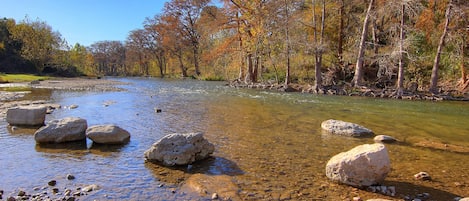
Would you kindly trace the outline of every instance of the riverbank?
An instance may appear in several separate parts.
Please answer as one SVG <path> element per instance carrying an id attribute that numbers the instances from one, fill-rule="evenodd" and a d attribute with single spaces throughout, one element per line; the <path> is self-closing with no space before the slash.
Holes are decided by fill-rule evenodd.
<path id="1" fill-rule="evenodd" d="M 122 85 L 127 83 L 107 79 L 85 78 L 54 78 L 56 79 L 42 80 L 37 80 L 29 82 L 7 83 L 0 84 L 0 89 L 5 89 L 0 91 L 0 112 L 0 118 L 4 118 L 8 108 L 25 105 L 43 105 L 47 107 L 58 107 L 56 105 L 46 100 L 20 100 L 34 89 L 66 90 L 75 91 L 120 91 L 124 90 L 116 85 Z"/>
<path id="2" fill-rule="evenodd" d="M 237 81 L 229 82 L 229 86 L 237 88 L 248 88 L 266 90 L 271 90 L 285 92 L 296 92 L 329 95 L 352 96 L 357 96 L 379 98 L 388 98 L 408 100 L 419 100 L 442 101 L 446 100 L 451 101 L 469 101 L 469 93 L 463 93 L 456 91 L 441 91 L 437 94 L 426 93 L 418 90 L 418 86 L 414 85 L 405 90 L 402 95 L 398 95 L 396 89 L 392 88 L 373 88 L 363 87 L 355 88 L 347 85 L 339 86 L 325 86 L 321 89 L 317 90 L 311 84 L 289 84 L 287 87 L 283 84 L 259 83 L 247 84 Z"/>

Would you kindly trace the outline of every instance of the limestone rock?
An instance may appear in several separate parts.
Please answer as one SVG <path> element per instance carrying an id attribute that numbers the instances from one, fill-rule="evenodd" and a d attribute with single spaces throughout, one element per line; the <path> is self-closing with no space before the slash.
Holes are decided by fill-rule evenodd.
<path id="1" fill-rule="evenodd" d="M 357 187 L 371 186 L 383 182 L 385 178 L 391 169 L 389 156 L 386 148 L 383 144 L 378 143 L 374 144 L 366 144 L 358 146 L 346 152 L 343 152 L 331 158 L 326 165 L 326 176 L 332 180 L 341 183 Z"/>
<path id="2" fill-rule="evenodd" d="M 8 109 L 6 117 L 7 122 L 11 125 L 14 126 L 37 126 L 39 127 L 44 125 L 44 124 L 47 108 L 43 106 L 21 106 L 17 107 Z"/>
<path id="3" fill-rule="evenodd" d="M 469 201 L 469 197 L 465 197 L 467 198 L 463 198 L 458 201 Z"/>
<path id="4" fill-rule="evenodd" d="M 339 120 L 330 119 L 321 123 L 321 128 L 328 133 L 333 134 L 346 136 L 355 137 L 362 137 L 371 136 L 373 135 L 373 131 L 360 125 L 353 123 L 341 121 Z"/>
<path id="5" fill-rule="evenodd" d="M 49 121 L 47 125 L 42 127 L 34 133 L 34 137 L 37 143 L 58 143 L 74 141 L 85 140 L 86 136 L 85 132 L 87 128 L 87 122 L 85 119 L 74 117 L 69 117 L 62 119 Z"/>
<path id="6" fill-rule="evenodd" d="M 86 131 L 86 136 L 94 142 L 96 143 L 107 144 L 122 144 L 128 142 L 130 138 L 130 133 L 127 131 L 115 125 L 96 125 L 98 126 L 93 126 L 88 128 Z"/>
<path id="7" fill-rule="evenodd" d="M 392 143 L 397 141 L 396 139 L 390 136 L 384 135 L 379 135 L 375 136 L 373 140 L 376 142 L 385 143 Z"/>
<path id="8" fill-rule="evenodd" d="M 214 152 L 214 145 L 209 142 L 204 138 L 202 133 L 195 133 L 177 134 L 178 133 L 168 135 L 162 138 L 153 144 L 151 148 L 147 150 L 144 154 L 145 158 L 150 161 L 154 161 L 159 162 L 166 166 L 183 165 L 191 164 L 196 161 L 204 159 Z"/>

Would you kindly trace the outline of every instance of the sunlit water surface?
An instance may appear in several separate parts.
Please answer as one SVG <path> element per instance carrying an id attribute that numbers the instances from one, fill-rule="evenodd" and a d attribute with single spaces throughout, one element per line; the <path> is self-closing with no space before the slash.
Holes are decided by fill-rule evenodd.
<path id="1" fill-rule="evenodd" d="M 365 143 L 373 143 L 372 138 L 358 139 L 328 136 L 322 133 L 320 127 L 322 121 L 333 118 L 360 124 L 371 129 L 377 134 L 391 135 L 405 143 L 387 145 L 392 163 L 392 171 L 384 185 L 396 185 L 399 198 L 411 193 L 431 192 L 436 200 L 469 195 L 469 154 L 451 152 L 412 146 L 421 141 L 432 141 L 465 147 L 469 147 L 469 104 L 462 102 L 421 102 L 333 96 L 319 96 L 308 94 L 271 92 L 229 88 L 220 82 L 205 82 L 189 80 L 168 80 L 140 78 L 115 78 L 131 84 L 119 86 L 127 90 L 121 92 L 60 91 L 33 93 L 26 98 L 33 99 L 46 98 L 63 106 L 78 105 L 78 109 L 60 109 L 47 116 L 47 120 L 73 116 L 87 119 L 89 126 L 110 123 L 118 125 L 131 133 L 131 142 L 122 146 L 96 146 L 90 141 L 65 145 L 43 146 L 36 145 L 31 131 L 11 131 L 4 120 L 0 120 L 0 189 L 11 192 L 21 189 L 29 191 L 35 187 L 44 186 L 49 180 L 56 179 L 60 188 L 98 184 L 102 189 L 91 194 L 85 200 L 160 200 L 201 199 L 178 192 L 179 187 L 193 172 L 180 169 L 170 169 L 144 162 L 143 152 L 165 134 L 203 131 L 206 138 L 216 146 L 214 157 L 204 163 L 194 165 L 197 172 L 214 175 L 222 174 L 231 176 L 240 189 L 240 198 L 248 200 L 265 200 L 276 199 L 281 196 L 297 200 L 340 200 L 359 195 L 368 198 L 383 196 L 331 183 L 324 175 L 325 164 L 333 155 Z M 435 179 L 431 182 L 414 181 L 413 174 L 426 170 Z M 64 178 L 67 173 L 77 176 L 75 180 L 68 181 Z M 156 113 L 155 108 L 163 109 L 161 113 Z"/>

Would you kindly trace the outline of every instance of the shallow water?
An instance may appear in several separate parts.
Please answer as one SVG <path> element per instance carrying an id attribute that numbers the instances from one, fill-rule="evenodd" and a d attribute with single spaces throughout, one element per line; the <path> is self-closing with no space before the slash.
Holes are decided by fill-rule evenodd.
<path id="1" fill-rule="evenodd" d="M 290 198 L 294 200 L 340 200 L 360 196 L 364 198 L 385 197 L 380 195 L 329 182 L 324 175 L 325 164 L 333 155 L 365 143 L 372 143 L 372 139 L 355 139 L 323 135 L 320 128 L 321 122 L 331 118 L 357 123 L 369 128 L 377 134 L 391 135 L 404 142 L 399 144 L 387 145 L 392 163 L 392 171 L 384 184 L 396 186 L 397 198 L 402 198 L 406 195 L 429 192 L 434 200 L 452 199 L 457 196 L 469 196 L 469 155 L 465 154 L 420 147 L 413 145 L 422 141 L 434 141 L 452 146 L 469 147 L 469 104 L 462 102 L 425 102 L 390 100 L 355 97 L 323 96 L 294 93 L 281 93 L 229 88 L 218 82 L 204 82 L 189 80 L 169 80 L 138 78 L 118 78 L 132 84 L 119 86 L 127 90 L 122 92 L 60 91 L 35 91 L 24 98 L 31 99 L 48 99 L 63 106 L 79 105 L 78 109 L 60 109 L 47 116 L 47 120 L 73 116 L 87 119 L 89 126 L 110 123 L 116 124 L 132 133 L 131 141 L 123 146 L 97 146 L 91 142 L 49 146 L 36 145 L 32 134 L 34 130 L 10 130 L 4 120 L 0 120 L 0 138 L 1 154 L 0 189 L 11 192 L 21 189 L 29 191 L 35 187 L 47 185 L 48 180 L 57 179 L 59 188 L 93 184 L 97 184 L 103 188 L 93 193 L 84 200 L 192 200 L 201 198 L 181 193 L 178 188 L 194 172 L 215 175 L 230 175 L 240 189 L 240 198 L 247 200 L 268 200 L 280 198 Z M 192 170 L 162 168 L 157 165 L 144 162 L 143 152 L 164 135 L 176 132 L 192 132 L 203 131 L 206 138 L 217 146 L 214 157 L 204 162 L 195 164 Z M 435 180 L 429 182 L 414 181 L 413 174 L 427 170 Z M 74 174 L 77 179 L 70 181 L 64 180 L 65 174 Z M 161 108 L 163 113 L 155 113 L 154 108 Z"/>

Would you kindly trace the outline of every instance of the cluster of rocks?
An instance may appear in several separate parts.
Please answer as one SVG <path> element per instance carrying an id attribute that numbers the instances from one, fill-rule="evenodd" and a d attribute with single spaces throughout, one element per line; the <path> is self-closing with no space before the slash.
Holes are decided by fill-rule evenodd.
<path id="1" fill-rule="evenodd" d="M 41 187 L 36 187 L 31 190 L 35 193 L 29 193 L 23 190 L 18 190 L 17 192 L 13 192 L 5 198 L 7 199 L 5 200 L 12 201 L 28 200 L 35 201 L 49 200 L 60 201 L 73 201 L 78 200 L 87 196 L 90 192 L 99 190 L 101 188 L 97 185 L 93 184 L 81 187 L 77 187 L 69 188 L 71 187 L 66 187 L 62 190 L 57 187 L 58 181 L 56 180 L 49 180 L 45 186 Z M 74 180 L 76 177 L 70 174 L 67 174 L 66 179 L 69 180 Z M 2 200 L 5 192 L 2 190 L 0 190 L 0 200 Z"/>
<path id="2" fill-rule="evenodd" d="M 348 151 L 340 153 L 332 157 L 326 164 L 326 176 L 333 181 L 359 188 L 365 189 L 370 192 L 377 193 L 392 197 L 396 195 L 396 186 L 386 186 L 380 185 L 385 179 L 391 169 L 390 159 L 386 148 L 384 144 L 396 142 L 395 138 L 385 135 L 379 135 L 374 137 L 375 144 L 368 144 L 360 145 Z M 321 126 L 325 133 L 335 135 L 353 137 L 367 137 L 375 135 L 371 130 L 357 124 L 331 119 L 326 121 L 322 122 Z M 410 195 L 403 197 L 407 201 L 422 201 L 427 200 L 431 197 L 429 193 L 420 193 L 411 197 Z M 415 180 L 428 181 L 433 180 L 428 172 L 420 172 L 414 175 Z M 454 198 L 460 201 L 469 200 L 469 198 Z M 358 196 L 355 200 L 362 200 Z"/>
<path id="3" fill-rule="evenodd" d="M 118 126 L 112 124 L 102 125 L 97 125 L 89 127 L 86 120 L 78 117 L 68 117 L 61 119 L 52 120 L 44 125 L 45 117 L 48 109 L 44 106 L 38 105 L 32 105 L 30 106 L 21 106 L 8 109 L 6 121 L 12 126 L 27 127 L 41 127 L 34 133 L 34 138 L 37 143 L 60 143 L 85 140 L 87 137 L 95 143 L 104 144 L 122 144 L 127 143 L 130 139 L 130 133 Z"/>

